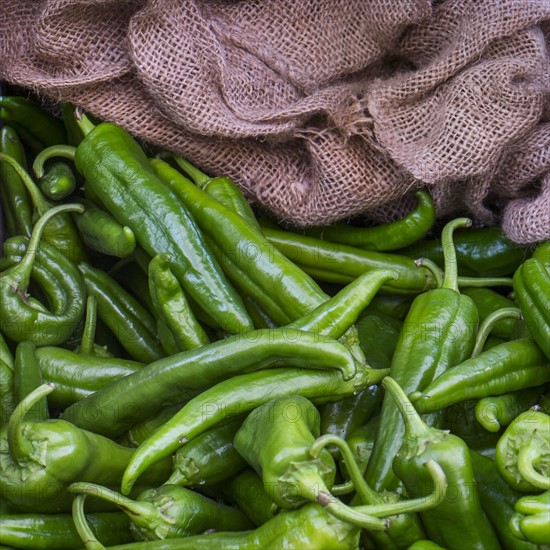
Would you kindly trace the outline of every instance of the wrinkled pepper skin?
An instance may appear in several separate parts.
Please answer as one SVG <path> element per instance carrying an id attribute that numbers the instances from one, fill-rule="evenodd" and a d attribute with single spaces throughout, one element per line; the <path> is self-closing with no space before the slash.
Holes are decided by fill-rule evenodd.
<path id="1" fill-rule="evenodd" d="M 172 268 L 182 287 L 210 317 L 216 325 L 231 333 L 249 330 L 253 326 L 240 297 L 227 281 L 218 264 L 210 254 L 204 240 L 194 221 L 175 195 L 155 175 L 143 150 L 127 132 L 114 124 L 102 123 L 91 130 L 76 149 L 74 164 L 107 209 L 121 225 L 127 226 L 134 232 L 137 242 L 151 257 L 163 252 L 171 254 L 174 260 Z"/>

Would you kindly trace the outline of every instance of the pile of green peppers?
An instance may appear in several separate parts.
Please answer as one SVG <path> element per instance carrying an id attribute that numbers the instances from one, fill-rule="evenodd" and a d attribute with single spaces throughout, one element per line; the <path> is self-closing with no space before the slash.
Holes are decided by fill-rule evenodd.
<path id="1" fill-rule="evenodd" d="M 250 203 L 229 177 L 210 177 L 179 155 L 147 149 L 117 124 L 92 120 L 72 105 L 61 105 L 58 118 L 25 97 L 0 96 L 0 195 L 2 219 L 0 274 L 0 549 L 55 549 L 363 549 L 534 550 L 550 546 L 550 241 L 531 248 L 509 242 L 497 228 L 473 228 L 467 218 L 438 221 L 429 191 L 417 190 L 410 212 L 386 225 L 341 223 L 303 230 L 275 221 Z"/>

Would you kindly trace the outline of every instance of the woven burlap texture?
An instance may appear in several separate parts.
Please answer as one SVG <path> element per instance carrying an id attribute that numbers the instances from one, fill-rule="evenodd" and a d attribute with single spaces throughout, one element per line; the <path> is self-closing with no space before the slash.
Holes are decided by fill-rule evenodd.
<path id="1" fill-rule="evenodd" d="M 70 101 L 99 117 L 122 125 L 135 135 L 159 147 L 179 153 L 212 174 L 230 174 L 252 200 L 263 205 L 284 220 L 304 226 L 342 220 L 361 213 L 378 220 L 391 218 L 410 205 L 411 190 L 426 186 L 433 192 L 439 216 L 470 215 L 480 224 L 502 223 L 506 233 L 515 241 L 528 243 L 550 238 L 549 200 L 550 146 L 550 59 L 549 54 L 550 0 L 540 0 L 269 0 L 3 0 L 0 9 L 0 78 L 55 101 Z"/>

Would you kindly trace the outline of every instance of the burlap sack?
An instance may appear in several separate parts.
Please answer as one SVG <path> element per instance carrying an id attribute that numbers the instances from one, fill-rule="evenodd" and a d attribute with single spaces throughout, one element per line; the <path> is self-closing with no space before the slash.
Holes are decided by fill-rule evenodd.
<path id="1" fill-rule="evenodd" d="M 102 118 L 119 123 L 140 138 L 183 155 L 207 171 L 232 176 L 252 200 L 261 203 L 283 219 L 302 226 L 325 223 L 363 213 L 375 220 L 391 219 L 411 204 L 411 190 L 425 185 L 432 190 L 440 216 L 466 214 L 485 224 L 502 222 L 507 235 L 519 242 L 534 242 L 550 238 L 548 202 L 550 142 L 548 123 L 550 111 L 550 0 L 376 0 L 3 0 L 0 9 L 0 78 L 57 101 L 70 101 Z"/>

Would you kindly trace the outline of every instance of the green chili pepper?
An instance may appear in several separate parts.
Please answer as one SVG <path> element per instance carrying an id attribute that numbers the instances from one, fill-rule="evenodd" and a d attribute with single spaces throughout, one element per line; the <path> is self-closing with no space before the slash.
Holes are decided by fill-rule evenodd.
<path id="1" fill-rule="evenodd" d="M 529 247 L 516 244 L 505 237 L 500 227 L 488 227 L 490 228 L 471 229 L 457 233 L 455 239 L 458 269 L 458 274 L 466 276 L 498 277 L 511 275 L 530 254 Z M 443 265 L 444 246 L 440 239 L 430 241 L 426 240 L 400 251 L 402 253 L 412 258 L 425 257 L 431 259 L 441 266 Z"/>
<path id="2" fill-rule="evenodd" d="M 550 274 L 544 263 L 536 258 L 531 258 L 522 263 L 515 273 L 513 279 L 515 298 L 519 305 L 528 328 L 533 337 L 544 353 L 550 360 Z"/>
<path id="3" fill-rule="evenodd" d="M 378 432 L 380 417 L 379 415 L 370 419 L 365 425 L 358 428 L 353 431 L 347 436 L 346 441 L 352 452 L 359 470 L 364 473 L 373 449 Z"/>
<path id="4" fill-rule="evenodd" d="M 481 322 L 474 347 L 470 356 L 473 358 L 477 357 L 486 347 L 486 341 L 492 332 L 494 327 L 504 320 L 512 320 L 517 325 L 522 319 L 521 311 L 515 307 L 497 309 L 491 313 Z"/>
<path id="5" fill-rule="evenodd" d="M 520 491 L 531 492 L 550 489 L 550 415 L 536 410 L 529 410 L 517 416 L 504 432 L 498 442 L 496 450 L 496 463 L 500 473 L 510 486 Z"/>
<path id="6" fill-rule="evenodd" d="M 423 413 L 436 411 L 458 402 L 470 399 L 479 399 L 512 391 L 538 386 L 550 380 L 550 371 L 547 358 L 530 338 L 510 341 L 493 347 L 474 358 L 468 359 L 440 375 L 422 390 L 413 392 L 409 395 L 417 410 Z"/>
<path id="7" fill-rule="evenodd" d="M 445 277 L 441 287 L 417 296 L 413 303 L 405 320 L 392 359 L 390 373 L 397 383 L 408 393 L 423 389 L 442 373 L 459 364 L 470 355 L 474 345 L 478 322 L 477 310 L 472 300 L 458 292 L 456 267 L 452 237 L 454 229 L 471 223 L 468 219 L 460 218 L 447 224 L 443 232 L 443 238 L 445 253 Z M 380 431 L 366 473 L 366 480 L 377 490 L 394 488 L 396 481 L 389 458 L 395 456 L 400 446 L 405 427 L 391 395 L 385 394 L 381 410 Z M 441 418 L 426 419 L 431 423 L 440 422 Z"/>
<path id="8" fill-rule="evenodd" d="M 52 145 L 66 143 L 67 137 L 63 122 L 44 110 L 36 103 L 25 97 L 7 96 L 0 96 L 0 118 L 9 123 L 18 130 L 21 137 L 36 154 L 45 147 Z"/>
<path id="9" fill-rule="evenodd" d="M 15 342 L 30 339 L 37 345 L 61 344 L 73 332 L 84 313 L 84 297 L 85 293 L 82 280 L 75 268 L 57 251 L 43 243 L 38 245 L 43 231 L 49 220 L 58 214 L 71 211 L 82 211 L 82 207 L 74 203 L 51 208 L 36 224 L 31 237 L 27 244 L 26 239 L 15 237 L 4 243 L 4 252 L 11 266 L 0 273 L 0 294 L 2 306 L 0 317 L 0 330 Z M 48 296 L 52 311 L 47 310 L 43 305 L 29 299 L 26 293 L 32 276 L 37 279 Z M 18 248 L 19 259 L 15 254 L 13 248 Z"/>
<path id="10" fill-rule="evenodd" d="M 154 173 L 144 152 L 128 133 L 114 124 L 103 123 L 90 130 L 90 122 L 83 117 L 81 126 L 88 133 L 76 150 L 75 163 L 78 170 L 86 180 L 86 185 L 92 187 L 110 213 L 122 224 L 131 228 L 139 244 L 151 256 L 161 253 L 168 253 L 174 258 L 173 271 L 182 287 L 215 322 L 226 331 L 236 333 L 253 327 L 239 296 L 229 284 L 214 258 L 209 253 L 202 235 L 188 211 Z"/>
<path id="11" fill-rule="evenodd" d="M 399 277 L 394 281 L 388 282 L 384 287 L 384 291 L 402 294 L 418 294 L 434 286 L 433 278 L 430 272 L 424 269 L 418 269 L 412 259 L 400 255 L 364 250 L 346 245 L 332 243 L 311 237 L 299 235 L 295 233 L 263 227 L 262 229 L 267 239 L 289 259 L 315 278 L 329 282 L 347 284 L 363 273 L 377 269 L 388 269 L 397 271 Z"/>
<path id="12" fill-rule="evenodd" d="M 472 287 L 463 289 L 462 293 L 468 296 L 473 300 L 477 307 L 480 319 L 482 322 L 492 313 L 503 308 L 512 308 L 516 307 L 515 303 L 511 300 L 489 288 L 478 288 Z M 496 324 L 492 330 L 493 335 L 506 338 L 511 339 L 515 332 L 516 327 L 516 323 L 514 319 L 503 319 Z"/>
<path id="13" fill-rule="evenodd" d="M 208 336 L 196 319 L 190 307 L 183 291 L 177 279 L 170 268 L 173 259 L 167 254 L 159 254 L 152 259 L 149 265 L 149 291 L 157 319 L 163 323 L 172 335 L 176 346 L 176 351 L 183 351 L 201 347 L 209 342 Z"/>
<path id="14" fill-rule="evenodd" d="M 503 427 L 507 426 L 520 414 L 536 404 L 542 392 L 541 387 L 535 387 L 480 399 L 475 406 L 475 414 L 478 421 L 486 430 L 493 432 L 497 432 Z"/>
<path id="15" fill-rule="evenodd" d="M 212 497 L 220 497 L 225 501 L 229 502 L 237 506 L 256 526 L 260 526 L 275 517 L 278 508 L 264 487 L 262 480 L 254 470 L 247 468 L 231 478 L 220 483 L 207 486 L 201 489 Z"/>
<path id="16" fill-rule="evenodd" d="M 68 103 L 62 103 L 59 105 L 62 118 L 67 135 L 67 142 L 69 146 L 77 147 L 84 138 L 84 134 L 77 123 L 75 116 L 75 107 Z"/>
<path id="17" fill-rule="evenodd" d="M 119 484 L 122 472 L 134 450 L 123 447 L 106 438 L 77 428 L 73 425 L 62 420 L 49 420 L 38 422 L 25 421 L 26 413 L 38 401 L 52 392 L 54 386 L 45 384 L 32 392 L 18 404 L 9 420 L 7 431 L 3 431 L 0 438 L 0 489 L 4 498 L 22 512 L 51 513 L 66 511 L 71 502 L 66 488 L 75 481 L 87 481 L 109 485 Z M 148 482 L 160 483 L 168 477 L 170 470 L 170 461 L 163 461 L 149 472 Z"/>
<path id="18" fill-rule="evenodd" d="M 33 550 L 45 550 L 53 548 L 57 550 L 77 550 L 82 548 L 82 541 L 75 528 L 72 516 L 68 514 L 44 514 L 29 513 L 4 515 L 0 516 L 0 544 L 8 544 L 18 549 Z M 133 539 L 129 530 L 129 521 L 123 513 L 111 513 L 88 514 L 86 518 L 92 529 L 108 545 L 124 544 L 132 541 Z"/>
<path id="19" fill-rule="evenodd" d="M 64 162 L 55 162 L 49 167 L 47 172 L 38 181 L 39 186 L 44 195 L 51 200 L 58 201 L 62 200 L 72 194 L 76 188 L 76 177 L 70 166 Z"/>
<path id="20" fill-rule="evenodd" d="M 255 328 L 275 328 L 277 325 L 261 307 L 254 299 L 248 296 L 243 296 L 243 301 L 245 305 L 246 309 L 252 320 Z"/>
<path id="21" fill-rule="evenodd" d="M 515 512 L 515 505 L 522 494 L 509 486 L 499 473 L 495 461 L 474 451 L 470 451 L 470 455 L 476 484 L 483 508 L 488 517 L 500 540 L 502 547 L 508 550 L 536 550 L 536 545 L 517 539 L 509 525 L 511 519 Z"/>
<path id="22" fill-rule="evenodd" d="M 444 550 L 446 549 L 430 540 L 418 540 L 408 547 L 407 550 Z"/>
<path id="23" fill-rule="evenodd" d="M 14 357 L 10 348 L 6 342 L 3 334 L 0 331 L 0 360 L 4 362 L 7 366 L 13 370 L 14 364 Z"/>
<path id="24" fill-rule="evenodd" d="M 235 448 L 233 441 L 235 435 L 242 423 L 242 418 L 237 417 L 228 423 L 209 430 L 186 444 L 176 452 L 173 458 L 174 464 L 174 470 L 166 484 L 185 486 L 196 486 L 214 483 L 227 479 L 246 467 L 246 462 Z"/>
<path id="25" fill-rule="evenodd" d="M 94 432 L 112 436 L 120 435 L 132 425 L 146 418 L 167 405 L 183 402 L 192 397 L 200 390 L 234 375 L 279 365 L 318 369 L 339 369 L 338 376 L 350 380 L 359 367 L 348 349 L 336 340 L 313 333 L 285 327 L 275 329 L 262 329 L 231 337 L 185 352 L 179 353 L 152 363 L 134 374 L 122 378 L 68 408 L 63 415 L 65 419 Z M 137 403 L 147 403 L 147 407 L 138 408 Z M 113 418 L 112 410 L 117 410 L 117 415 Z"/>
<path id="26" fill-rule="evenodd" d="M 68 212 L 63 212 L 54 218 L 48 225 L 44 232 L 43 240 L 55 247 L 74 263 L 87 259 L 84 247 L 76 228 Z M 4 154 L 0 154 L 0 161 L 7 163 L 18 175 L 25 186 L 31 198 L 34 208 L 35 216 L 40 218 L 56 205 L 46 198 L 34 182 L 30 176 L 16 160 Z"/>
<path id="27" fill-rule="evenodd" d="M 10 236 L 19 235 L 30 237 L 32 230 L 32 203 L 28 192 L 21 178 L 8 163 L 2 162 L 0 173 L 0 199 L 5 217 L 7 231 Z M 0 130 L 0 153 L 10 156 L 26 169 L 26 160 L 24 148 L 15 130 L 8 126 L 2 126 Z"/>
<path id="28" fill-rule="evenodd" d="M 43 379 L 41 370 L 36 355 L 36 346 L 30 341 L 24 341 L 19 343 L 16 349 L 13 384 L 16 403 L 20 403 L 24 398 L 37 388 L 43 384 Z M 49 418 L 48 404 L 47 398 L 45 397 L 33 403 L 35 404 L 27 410 L 26 417 L 27 420 L 42 421 Z"/>
<path id="29" fill-rule="evenodd" d="M 63 409 L 96 392 L 118 379 L 136 372 L 146 366 L 141 363 L 124 359 L 94 355 L 85 355 L 61 348 L 46 346 L 36 349 L 36 355 L 39 367 L 45 382 L 54 384 L 56 389 L 49 397 L 49 402 L 53 406 Z M 116 416 L 116 409 L 109 412 Z"/>
<path id="30" fill-rule="evenodd" d="M 360 344 L 369 365 L 375 368 L 390 368 L 392 359 L 403 324 L 401 321 L 383 314 L 371 313 L 367 307 L 367 313 L 361 316 L 356 324 Z"/>
<path id="31" fill-rule="evenodd" d="M 136 479 L 148 466 L 161 458 L 174 452 L 185 443 L 231 416 L 248 412 L 266 402 L 291 393 L 305 397 L 316 403 L 335 401 L 358 392 L 381 379 L 387 371 L 359 368 L 355 376 L 349 380 L 344 380 L 339 372 L 326 372 L 288 368 L 249 373 L 220 382 L 191 400 L 137 449 L 123 479 L 122 492 L 127 493 Z"/>
<path id="32" fill-rule="evenodd" d="M 374 297 L 368 307 L 367 312 L 394 318 L 403 321 L 405 318 L 416 296 L 412 295 L 379 294 Z"/>
<path id="33" fill-rule="evenodd" d="M 97 326 L 97 299 L 95 295 L 88 295 L 86 301 L 86 310 L 85 314 L 84 325 L 80 342 L 73 350 L 80 355 L 93 355 L 101 357 L 113 357 L 106 347 L 95 343 L 95 338 Z"/>
<path id="34" fill-rule="evenodd" d="M 251 522 L 236 508 L 221 504 L 186 488 L 173 485 L 164 485 L 157 489 L 148 490 L 142 493 L 134 501 L 114 491 L 96 484 L 79 482 L 73 484 L 68 488 L 71 493 L 90 495 L 113 503 L 130 518 L 130 529 L 136 540 L 158 540 L 202 534 L 210 529 L 222 531 L 242 531 L 252 528 Z"/>
<path id="35" fill-rule="evenodd" d="M 85 199 L 80 199 L 80 201 L 85 207 L 84 213 L 74 219 L 77 228 L 84 243 L 91 249 L 100 253 L 121 258 L 129 257 L 135 249 L 136 245 L 136 239 L 133 231 L 127 226 L 123 226 L 116 221 L 110 214 L 95 206 L 92 202 Z"/>
<path id="36" fill-rule="evenodd" d="M 429 192 L 425 190 L 420 190 L 415 193 L 419 203 L 413 210 L 400 220 L 374 227 L 356 227 L 346 224 L 339 223 L 330 226 L 313 228 L 305 231 L 306 235 L 337 243 L 344 244 L 374 251 L 386 251 L 397 250 L 413 244 L 422 239 L 433 226 L 435 219 L 435 207 Z"/>
<path id="37" fill-rule="evenodd" d="M 405 434 L 401 448 L 393 460 L 393 468 L 396 474 L 404 484 L 410 498 L 419 498 L 425 495 L 426 489 L 433 492 L 433 482 L 426 479 L 426 471 L 424 464 L 429 460 L 434 460 L 441 466 L 447 478 L 449 488 L 447 496 L 443 501 L 433 508 L 420 512 L 424 526 L 430 539 L 450 550 L 481 549 L 499 548 L 498 539 L 482 508 L 475 482 L 468 447 L 461 439 L 445 431 L 428 427 L 416 412 L 400 386 L 392 378 L 388 377 L 381 381 L 385 389 L 394 400 L 406 425 Z"/>
<path id="38" fill-rule="evenodd" d="M 182 168 L 193 181 L 200 188 L 223 205 L 241 216 L 257 229 L 261 231 L 260 226 L 250 205 L 246 198 L 240 189 L 230 178 L 225 176 L 217 177 L 209 177 L 186 160 L 181 157 L 173 156 L 174 159 L 180 168 Z"/>
<path id="39" fill-rule="evenodd" d="M 235 533 L 229 532 L 222 532 L 161 541 L 142 542 L 111 547 L 110 550 L 211 550 L 215 548 L 221 550 L 260 550 L 282 548 L 306 550 L 356 550 L 359 543 L 359 528 L 339 520 L 326 512 L 323 507 L 316 504 L 307 504 L 297 510 L 282 512 L 255 530 Z"/>
<path id="40" fill-rule="evenodd" d="M 0 359 L 0 427 L 2 427 L 6 424 L 16 405 L 16 400 L 14 392 L 14 371 L 7 363 Z"/>
<path id="41" fill-rule="evenodd" d="M 79 263 L 78 268 L 83 277 L 88 293 L 97 297 L 98 317 L 115 335 L 124 349 L 137 361 L 148 363 L 165 356 L 156 338 L 156 324 L 151 314 L 131 295 L 106 273 L 86 263 Z"/>
<path id="42" fill-rule="evenodd" d="M 538 545 L 546 545 L 550 544 L 550 524 L 548 519 L 550 515 L 550 491 L 546 491 L 538 495 L 524 496 L 517 501 L 515 506 L 516 512 L 510 520 L 510 527 L 518 539 L 525 540 Z"/>

